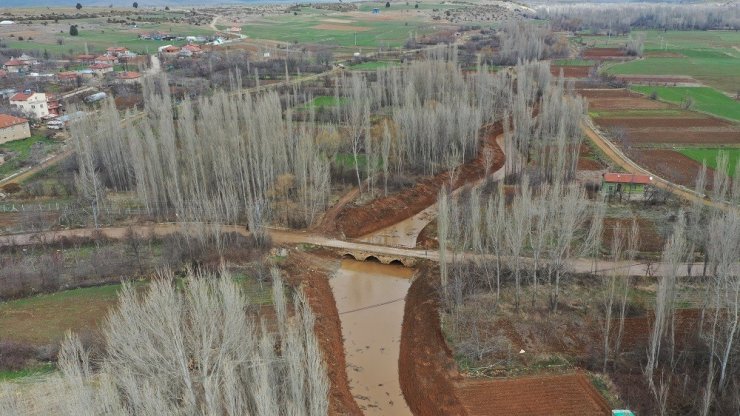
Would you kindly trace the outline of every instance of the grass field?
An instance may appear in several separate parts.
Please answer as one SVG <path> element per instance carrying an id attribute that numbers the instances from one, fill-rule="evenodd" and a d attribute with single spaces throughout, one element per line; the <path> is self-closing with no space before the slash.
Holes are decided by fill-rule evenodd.
<path id="1" fill-rule="evenodd" d="M 552 65 L 563 66 L 593 66 L 596 62 L 592 60 L 578 59 L 557 59 L 552 61 Z"/>
<path id="2" fill-rule="evenodd" d="M 740 121 L 740 102 L 732 99 L 726 95 L 714 89 L 706 87 L 663 87 L 641 86 L 633 86 L 632 89 L 638 92 L 648 95 L 654 92 L 657 92 L 658 99 L 676 104 L 680 104 L 687 97 L 691 97 L 694 101 L 694 109 L 724 118 L 733 120 Z"/>
<path id="3" fill-rule="evenodd" d="M 32 377 L 45 375 L 50 373 L 56 370 L 56 366 L 51 363 L 45 363 L 40 365 L 15 371 L 0 371 L 0 381 L 10 381 L 17 380 L 28 377 Z"/>
<path id="4" fill-rule="evenodd" d="M 108 309 L 115 304 L 120 285 L 106 285 L 97 287 L 70 290 L 0 303 L 0 337 L 4 339 L 41 345 L 56 342 L 63 338 L 67 330 L 77 330 L 96 327 L 105 315 Z"/>
<path id="5" fill-rule="evenodd" d="M 418 37 L 435 32 L 435 26 L 428 21 L 410 11 L 407 15 L 385 19 L 369 13 L 339 14 L 335 13 L 329 14 L 325 11 L 306 7 L 296 15 L 274 16 L 263 18 L 242 27 L 242 34 L 258 39 L 266 39 L 294 43 L 313 43 L 343 46 L 372 47 L 395 47 L 402 46 L 407 39 L 414 35 Z"/>
<path id="6" fill-rule="evenodd" d="M 320 108 L 340 106 L 347 102 L 347 97 L 341 97 L 337 98 L 332 96 L 318 96 L 311 101 L 299 107 L 301 109 L 308 109 L 312 107 L 316 108 Z"/>
<path id="7" fill-rule="evenodd" d="M 356 64 L 353 64 L 348 67 L 352 70 L 365 71 L 374 71 L 380 68 L 385 68 L 391 66 L 399 66 L 400 64 L 399 62 L 391 61 L 367 61 L 369 62 L 364 62 Z"/>
<path id="8" fill-rule="evenodd" d="M 101 53 L 110 46 L 119 46 L 126 47 L 137 53 L 155 53 L 158 47 L 169 44 L 182 45 L 186 41 L 164 41 L 144 40 L 137 38 L 140 33 L 159 31 L 183 36 L 194 35 L 209 35 L 214 33 L 209 28 L 181 24 L 167 23 L 162 24 L 154 23 L 139 23 L 136 28 L 106 23 L 105 19 L 99 18 L 91 19 L 67 20 L 45 26 L 36 24 L 21 28 L 16 25 L 1 29 L 0 38 L 9 48 L 28 50 L 48 51 L 51 55 L 73 54 L 84 53 L 86 48 L 91 53 Z M 69 27 L 73 24 L 77 24 L 79 29 L 79 36 L 69 36 Z M 24 37 L 23 41 L 18 40 L 20 35 Z M 28 41 L 29 36 L 34 39 Z"/>
<path id="9" fill-rule="evenodd" d="M 42 143 L 45 145 L 44 152 L 46 154 L 50 153 L 56 148 L 60 146 L 60 143 L 42 136 L 32 136 L 30 138 L 8 142 L 0 145 L 0 150 L 16 153 L 18 154 L 0 166 L 0 178 L 2 178 L 17 171 L 28 159 L 30 155 L 32 145 L 36 143 Z"/>
<path id="10" fill-rule="evenodd" d="M 727 172 L 730 176 L 734 176 L 735 170 L 737 165 L 740 161 L 740 148 L 727 148 L 723 149 L 715 148 L 687 148 L 679 150 L 679 152 L 688 157 L 701 163 L 706 160 L 707 166 L 715 170 L 717 166 L 717 157 L 720 152 L 725 152 L 728 156 L 728 165 Z"/>
<path id="11" fill-rule="evenodd" d="M 740 86 L 740 50 L 736 49 L 740 42 L 740 32 L 726 31 L 646 31 L 641 33 L 645 35 L 645 53 L 656 55 L 612 66 L 607 72 L 618 75 L 679 75 L 690 76 L 705 84 L 734 94 Z M 615 47 L 624 45 L 626 37 L 591 37 L 585 36 L 580 38 L 587 43 L 607 47 Z"/>

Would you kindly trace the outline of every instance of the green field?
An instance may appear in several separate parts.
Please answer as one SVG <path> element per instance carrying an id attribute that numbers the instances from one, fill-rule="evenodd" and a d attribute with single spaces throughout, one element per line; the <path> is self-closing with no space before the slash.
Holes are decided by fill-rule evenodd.
<path id="1" fill-rule="evenodd" d="M 352 70 L 365 71 L 374 71 L 381 68 L 385 68 L 391 66 L 399 66 L 400 64 L 399 62 L 391 61 L 367 61 L 369 62 L 364 62 L 356 64 L 352 64 L 349 68 Z"/>
<path id="2" fill-rule="evenodd" d="M 86 48 L 91 53 L 102 53 L 110 46 L 122 46 L 140 54 L 147 53 L 155 53 L 158 47 L 170 44 L 177 45 L 184 45 L 186 41 L 165 41 L 143 40 L 138 38 L 139 33 L 158 31 L 170 33 L 183 36 L 212 35 L 213 31 L 208 28 L 181 24 L 158 23 L 139 23 L 135 29 L 115 24 L 108 24 L 104 18 L 94 19 L 65 20 L 63 25 L 58 25 L 61 29 L 55 33 L 50 29 L 33 27 L 38 31 L 48 31 L 32 36 L 33 40 L 27 40 L 19 41 L 17 37 L 2 36 L 2 41 L 10 48 L 29 50 L 48 51 L 51 55 L 74 54 L 84 53 Z M 68 26 L 76 23 L 79 28 L 79 36 L 70 36 L 68 32 Z M 58 40 L 62 40 L 63 44 L 59 45 Z"/>
<path id="3" fill-rule="evenodd" d="M 552 61 L 552 65 L 561 66 L 593 66 L 596 62 L 592 60 L 576 59 L 557 59 Z"/>
<path id="4" fill-rule="evenodd" d="M 301 109 L 308 109 L 312 107 L 317 108 L 326 108 L 340 106 L 347 102 L 347 97 L 341 97 L 337 98 L 332 96 L 318 96 L 311 101 L 299 107 Z"/>
<path id="5" fill-rule="evenodd" d="M 734 176 L 736 167 L 740 161 L 740 148 L 726 148 L 722 149 L 716 148 L 685 148 L 678 151 L 684 155 L 701 163 L 705 160 L 709 168 L 716 169 L 717 167 L 717 157 L 720 152 L 725 152 L 728 156 L 728 163 L 727 172 L 729 176 Z"/>
<path id="6" fill-rule="evenodd" d="M 646 58 L 611 66 L 607 72 L 617 75 L 677 75 L 690 76 L 705 84 L 733 94 L 740 88 L 740 50 L 736 49 L 740 43 L 740 32 L 728 31 L 646 31 L 642 33 L 646 36 L 645 45 Z M 624 45 L 626 37 L 591 37 L 585 36 L 580 38 L 588 44 L 616 47 Z"/>
<path id="7" fill-rule="evenodd" d="M 26 139 L 18 140 L 0 144 L 0 150 L 8 152 L 18 153 L 0 166 L 0 179 L 15 172 L 22 167 L 22 166 L 29 158 L 31 150 L 31 146 L 36 143 L 42 143 L 45 145 L 44 150 L 44 154 L 48 154 L 60 146 L 60 143 L 42 136 L 33 136 Z"/>
<path id="8" fill-rule="evenodd" d="M 264 18 L 249 24 L 242 26 L 242 33 L 252 38 L 294 43 L 313 43 L 342 46 L 373 47 L 398 47 L 403 45 L 408 39 L 414 35 L 418 37 L 435 32 L 435 25 L 409 12 L 409 19 L 380 20 L 367 12 L 367 16 L 331 13 L 321 10 L 310 8 L 303 8 L 297 15 L 273 16 Z"/>
<path id="9" fill-rule="evenodd" d="M 679 104 L 684 101 L 686 97 L 691 97 L 694 101 L 694 105 L 693 109 L 723 118 L 740 121 L 740 102 L 732 99 L 726 95 L 714 89 L 706 87 L 663 87 L 641 86 L 633 86 L 631 89 L 647 95 L 657 92 L 658 99 L 672 103 Z"/>
<path id="10" fill-rule="evenodd" d="M 115 304 L 120 285 L 108 285 L 104 286 L 70 290 L 0 303 L 0 337 L 4 339 L 35 344 L 46 344 L 60 341 L 64 337 L 66 330 L 78 330 L 95 327 L 105 315 L 108 309 Z"/>

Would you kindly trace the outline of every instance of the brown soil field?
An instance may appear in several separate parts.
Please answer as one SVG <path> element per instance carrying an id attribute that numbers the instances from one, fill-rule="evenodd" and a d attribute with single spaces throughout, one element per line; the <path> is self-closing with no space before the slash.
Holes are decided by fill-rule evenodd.
<path id="1" fill-rule="evenodd" d="M 672 129 L 660 130 L 646 128 L 642 129 L 638 128 L 631 128 L 626 131 L 628 139 L 634 144 L 683 144 L 694 145 L 717 144 L 740 144 L 740 129 L 736 128 L 688 128 L 677 130 Z"/>
<path id="2" fill-rule="evenodd" d="M 607 168 L 601 161 L 597 160 L 591 148 L 587 144 L 582 144 L 579 151 L 579 158 L 577 164 L 577 170 L 588 171 L 596 171 L 601 170 Z"/>
<path id="3" fill-rule="evenodd" d="M 465 415 L 466 411 L 456 394 L 453 380 L 462 380 L 441 331 L 436 288 L 437 282 L 433 281 L 432 274 L 423 267 L 409 289 L 406 298 L 400 345 L 399 366 L 399 374 L 402 391 L 409 407 L 416 416 Z"/>
<path id="4" fill-rule="evenodd" d="M 675 151 L 664 149 L 633 149 L 627 151 L 628 156 L 640 165 L 644 167 L 649 171 L 667 180 L 694 189 L 696 178 L 702 166 L 702 164 Z M 708 188 L 713 183 L 713 170 L 708 168 L 707 171 L 707 182 Z"/>
<path id="5" fill-rule="evenodd" d="M 624 331 L 622 342 L 624 349 L 642 349 L 643 346 L 647 345 L 654 317 L 653 315 L 647 315 L 645 316 L 625 318 Z M 676 330 L 675 337 L 676 345 L 679 347 L 685 344 L 690 337 L 697 333 L 698 327 L 701 317 L 701 310 L 697 309 L 679 309 L 675 311 L 676 322 L 675 326 Z"/>
<path id="6" fill-rule="evenodd" d="M 627 56 L 624 50 L 620 48 L 590 48 L 583 51 L 582 55 L 584 59 L 615 58 L 623 58 Z"/>
<path id="7" fill-rule="evenodd" d="M 286 268 L 292 284 L 301 284 L 310 305 L 316 317 L 315 326 L 315 331 L 324 355 L 331 384 L 330 391 L 330 415 L 362 415 L 361 411 L 350 392 L 346 369 L 346 364 L 340 320 L 333 293 L 328 281 L 331 271 L 326 269 L 327 260 L 303 253 L 292 253 Z"/>
<path id="8" fill-rule="evenodd" d="M 696 83 L 697 81 L 690 77 L 686 76 L 668 76 L 656 75 L 652 76 L 648 75 L 620 75 L 615 78 L 629 82 L 651 83 L 660 84 L 687 83 Z"/>
<path id="9" fill-rule="evenodd" d="M 733 125 L 729 122 L 709 117 L 697 117 L 693 118 L 675 117 L 650 118 L 646 117 L 598 117 L 593 120 L 600 126 L 606 128 L 613 127 L 636 128 L 683 128 L 706 127 L 726 127 Z"/>
<path id="10" fill-rule="evenodd" d="M 670 108 L 670 104 L 656 100 L 652 100 L 640 97 L 626 97 L 624 98 L 593 98 L 587 99 L 589 104 L 589 110 L 650 110 Z"/>
<path id="11" fill-rule="evenodd" d="M 577 89 L 577 93 L 587 99 L 598 98 L 602 99 L 609 98 L 628 98 L 639 97 L 640 95 L 632 92 L 626 89 L 606 88 L 594 89 L 585 88 L 581 89 Z"/>
<path id="12" fill-rule="evenodd" d="M 657 231 L 654 224 L 649 220 L 642 218 L 638 218 L 637 222 L 640 234 L 639 249 L 641 252 L 652 253 L 661 252 L 664 246 L 665 240 Z M 633 221 L 629 218 L 604 218 L 604 232 L 602 238 L 605 250 L 611 250 L 614 230 L 618 223 L 627 237 Z"/>
<path id="13" fill-rule="evenodd" d="M 314 29 L 325 30 L 342 31 L 361 32 L 370 30 L 371 28 L 367 27 L 347 25 L 345 24 L 333 24 L 323 23 L 325 24 L 320 24 L 313 27 Z"/>
<path id="14" fill-rule="evenodd" d="M 584 374 L 580 373 L 524 377 L 512 379 L 477 381 L 466 381 L 458 385 L 458 394 L 469 415 L 491 415 L 493 410 L 497 414 L 506 415 L 537 416 L 566 415 L 592 416 L 611 415 L 611 410 L 608 404 L 594 388 Z"/>
<path id="15" fill-rule="evenodd" d="M 590 72 L 592 68 L 589 66 L 551 66 L 550 70 L 552 75 L 559 76 L 562 68 L 564 78 L 584 78 L 588 77 Z"/>
<path id="16" fill-rule="evenodd" d="M 414 186 L 385 197 L 378 198 L 364 205 L 347 204 L 336 217 L 336 221 L 332 223 L 323 222 L 317 228 L 329 233 L 343 233 L 345 237 L 354 238 L 359 237 L 381 229 L 417 214 L 427 207 L 435 203 L 438 192 L 442 186 L 450 182 L 449 175 L 446 171 L 431 178 L 421 181 Z M 481 147 L 490 148 L 494 151 L 494 159 L 491 171 L 495 171 L 504 165 L 505 159 L 503 152 L 496 142 L 496 137 L 503 133 L 502 125 L 498 123 L 482 129 L 482 136 Z M 485 173 L 483 154 L 482 150 L 477 158 L 459 167 L 456 180 L 453 185 L 454 189 L 482 178 Z"/>

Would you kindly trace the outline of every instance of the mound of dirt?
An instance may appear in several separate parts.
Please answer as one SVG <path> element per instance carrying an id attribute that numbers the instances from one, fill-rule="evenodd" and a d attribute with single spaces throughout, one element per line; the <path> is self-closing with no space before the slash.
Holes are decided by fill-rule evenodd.
<path id="1" fill-rule="evenodd" d="M 418 213 L 436 202 L 439 190 L 445 185 L 450 183 L 449 173 L 443 172 L 431 178 L 421 181 L 414 186 L 390 195 L 376 199 L 364 205 L 347 204 L 336 216 L 333 224 L 323 222 L 318 228 L 331 233 L 340 233 L 349 238 L 355 238 L 369 234 L 408 218 Z M 458 170 L 452 189 L 456 189 L 467 183 L 481 179 L 486 174 L 482 150 L 477 157 L 471 161 L 462 165 Z M 496 137 L 504 132 L 500 122 L 483 129 L 483 139 L 480 146 L 493 150 L 494 158 L 491 173 L 504 165 L 505 159 L 503 152 L 496 142 Z"/>
<path id="2" fill-rule="evenodd" d="M 423 267 L 407 292 L 400 345 L 399 366 L 400 385 L 409 407 L 415 415 L 423 416 L 452 415 L 466 415 L 465 409 L 455 394 L 453 380 L 461 380 L 451 353 L 444 339 L 441 329 L 438 308 L 437 294 L 433 274 Z"/>

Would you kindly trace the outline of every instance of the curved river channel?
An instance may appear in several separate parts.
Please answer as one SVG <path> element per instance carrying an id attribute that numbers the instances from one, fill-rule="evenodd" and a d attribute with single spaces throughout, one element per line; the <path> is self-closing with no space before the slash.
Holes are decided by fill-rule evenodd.
<path id="1" fill-rule="evenodd" d="M 377 263 L 343 260 L 339 269 L 329 281 L 336 301 L 342 327 L 350 388 L 356 401 L 366 415 L 386 415 L 391 416 L 412 415 L 402 395 L 399 383 L 398 360 L 402 324 L 406 294 L 410 286 L 413 270 L 401 266 L 385 265 Z"/>

